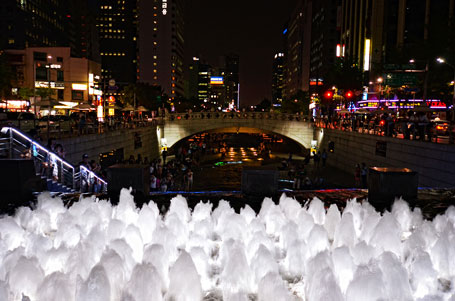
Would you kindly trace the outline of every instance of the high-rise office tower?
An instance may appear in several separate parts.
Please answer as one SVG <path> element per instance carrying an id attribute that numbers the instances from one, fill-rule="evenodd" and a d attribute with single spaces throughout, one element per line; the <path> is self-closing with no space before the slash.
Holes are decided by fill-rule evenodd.
<path id="1" fill-rule="evenodd" d="M 234 102 L 235 105 L 238 106 L 240 101 L 239 96 L 239 92 L 240 88 L 239 83 L 239 68 L 240 60 L 238 55 L 234 54 L 229 54 L 225 56 L 225 73 L 224 82 L 226 90 L 226 100 L 230 103 Z"/>
<path id="2" fill-rule="evenodd" d="M 272 104 L 275 105 L 281 105 L 283 99 L 284 77 L 284 53 L 279 52 L 275 54 L 273 62 L 272 79 Z"/>
<path id="3" fill-rule="evenodd" d="M 153 85 L 161 86 L 164 92 L 172 99 L 178 96 L 183 96 L 184 92 L 184 80 L 183 76 L 184 70 L 184 0 L 140 0 L 139 6 L 139 80 Z"/>
<path id="4" fill-rule="evenodd" d="M 323 85 L 327 74 L 333 67 L 337 56 L 342 57 L 342 48 L 339 43 L 340 37 L 341 18 L 338 18 L 338 13 L 341 9 L 341 0 L 317 0 L 315 1 L 307 0 L 307 8 L 304 13 L 311 20 L 310 29 L 307 25 L 305 32 L 311 32 L 310 57 L 310 90 L 313 92 L 320 92 L 319 87 Z"/>
<path id="5" fill-rule="evenodd" d="M 32 1 L 0 0 L 0 49 L 23 49 L 27 47 L 41 47 L 70 46 L 71 36 L 69 33 L 71 14 L 70 8 L 66 5 L 65 1 L 46 1 L 46 5 L 42 5 L 42 1 Z"/>
<path id="6" fill-rule="evenodd" d="M 358 65 L 365 73 L 365 86 L 370 82 L 375 83 L 377 78 L 383 75 L 385 65 L 408 63 L 410 59 L 421 60 L 428 60 L 431 56 L 429 52 L 423 50 L 428 43 L 443 44 L 440 33 L 449 25 L 450 18 L 454 16 L 455 5 L 453 0 L 442 0 L 438 1 L 424 0 L 380 0 L 376 1 L 362 0 L 342 0 L 342 11 L 341 44 L 345 46 L 345 55 L 357 61 Z M 386 84 L 401 86 L 407 83 L 405 79 L 411 77 L 399 75 L 395 77 L 394 81 Z M 406 71 L 398 70 L 388 70 L 392 73 L 402 73 Z"/>
<path id="7" fill-rule="evenodd" d="M 97 19 L 100 9 L 99 0 L 71 0 L 68 4 L 71 10 L 71 14 L 70 31 L 72 32 L 71 45 L 74 45 L 72 51 L 72 55 L 76 57 L 85 58 L 95 61 L 101 62 L 100 51 L 99 34 L 97 26 Z"/>
<path id="8" fill-rule="evenodd" d="M 309 45 L 308 40 L 311 35 L 306 28 L 306 20 L 305 15 L 306 9 L 304 0 L 300 0 L 297 5 L 283 31 L 284 40 L 285 74 L 285 83 L 283 93 L 283 97 L 291 97 L 300 90 L 308 91 L 309 79 Z"/>
<path id="9" fill-rule="evenodd" d="M 113 79 L 116 81 L 116 85 L 105 91 L 109 95 L 118 95 L 123 87 L 129 84 L 136 82 L 138 74 L 137 42 L 138 38 L 137 31 L 137 0 L 131 0 L 114 1 L 110 0 L 99 0 L 99 13 L 97 18 L 100 43 L 100 49 L 102 68 L 103 86 L 107 88 L 109 80 Z"/>

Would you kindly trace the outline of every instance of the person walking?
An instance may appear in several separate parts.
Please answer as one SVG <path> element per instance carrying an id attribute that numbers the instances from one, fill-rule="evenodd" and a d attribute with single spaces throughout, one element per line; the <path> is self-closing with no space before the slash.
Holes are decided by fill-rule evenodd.
<path id="1" fill-rule="evenodd" d="M 319 152 L 316 153 L 315 151 L 314 158 L 313 157 L 314 161 L 314 162 L 316 166 L 316 168 L 320 168 L 319 167 L 321 156 L 320 150 Z"/>
<path id="2" fill-rule="evenodd" d="M 322 166 L 324 167 L 326 166 L 326 162 L 328 157 L 328 152 L 327 154 L 326 149 L 323 149 L 323 151 L 321 155 L 322 162 Z"/>
<path id="3" fill-rule="evenodd" d="M 361 168 L 359 164 L 356 164 L 354 175 L 355 177 L 355 187 L 360 187 L 361 185 Z"/>
<path id="4" fill-rule="evenodd" d="M 187 182 L 186 180 L 187 187 L 186 185 L 186 190 L 189 191 L 192 189 L 193 183 L 193 171 L 192 173 L 191 169 L 188 169 L 186 177 Z"/>
<path id="5" fill-rule="evenodd" d="M 368 168 L 364 162 L 363 162 L 361 166 L 361 176 L 362 184 L 362 188 L 367 188 L 367 180 Z"/>

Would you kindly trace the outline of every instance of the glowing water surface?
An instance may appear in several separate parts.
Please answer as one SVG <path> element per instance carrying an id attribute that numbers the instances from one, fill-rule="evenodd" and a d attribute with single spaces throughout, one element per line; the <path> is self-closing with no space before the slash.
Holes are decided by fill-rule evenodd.
<path id="1" fill-rule="evenodd" d="M 124 301 L 167 300 L 322 300 L 327 301 L 344 300 L 355 301 L 384 300 L 455 300 L 455 208 L 451 207 L 432 221 L 423 220 L 419 209 L 411 211 L 404 201 L 397 199 L 391 212 L 380 214 L 367 203 L 349 202 L 342 214 L 334 204 L 327 211 L 318 198 L 303 207 L 293 199 L 283 196 L 278 206 L 266 198 L 258 215 L 247 204 L 238 215 L 224 200 L 214 209 L 210 203 L 199 203 L 193 210 L 189 209 L 186 200 L 180 196 L 173 198 L 168 212 L 162 216 L 154 202 L 137 209 L 128 190 L 122 190 L 118 206 L 112 206 L 109 202 L 90 198 L 83 199 L 69 208 L 65 208 L 61 200 L 44 194 L 40 196 L 36 209 L 20 208 L 14 216 L 4 216 L 0 221 L 0 300 L 61 301 L 120 300 Z"/>

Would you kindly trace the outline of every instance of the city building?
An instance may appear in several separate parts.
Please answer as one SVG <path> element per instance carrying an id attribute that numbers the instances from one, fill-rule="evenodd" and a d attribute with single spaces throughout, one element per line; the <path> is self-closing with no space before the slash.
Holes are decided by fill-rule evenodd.
<path id="1" fill-rule="evenodd" d="M 0 38 L 0 49 L 23 49 L 29 47 L 70 47 L 72 56 L 86 58 L 93 60 L 99 61 L 99 48 L 98 33 L 96 29 L 96 4 L 98 0 L 79 0 L 57 1 L 28 1 L 2 0 L 0 3 L 0 30 L 2 34 Z"/>
<path id="2" fill-rule="evenodd" d="M 167 95 L 172 99 L 177 96 L 184 96 L 184 0 L 150 0 L 148 1 L 139 1 L 139 75 L 138 79 L 142 82 L 160 86 Z"/>
<path id="3" fill-rule="evenodd" d="M 283 100 L 284 78 L 284 53 L 279 52 L 275 54 L 273 62 L 272 79 L 272 104 L 275 106 L 280 106 Z"/>
<path id="4" fill-rule="evenodd" d="M 70 24 L 70 31 L 72 34 L 72 41 L 70 45 L 72 48 L 72 56 L 84 58 L 98 62 L 101 62 L 99 34 L 97 26 L 97 19 L 100 9 L 99 0 L 72 0 L 69 2 L 71 14 L 66 17 L 71 21 Z"/>
<path id="5" fill-rule="evenodd" d="M 0 30 L 2 34 L 0 38 L 0 49 L 23 49 L 27 47 L 46 46 L 70 46 L 70 40 L 71 36 L 67 34 L 69 28 L 70 12 L 64 1 L 47 1 L 46 5 L 42 5 L 37 1 L 28 1 L 2 0 L 0 3 Z"/>
<path id="6" fill-rule="evenodd" d="M 198 70 L 197 92 L 198 98 L 200 103 L 208 103 L 210 99 L 211 87 L 211 83 L 212 67 L 208 64 L 199 62 L 197 70 Z"/>
<path id="7" fill-rule="evenodd" d="M 283 98 L 291 97 L 299 91 L 299 90 L 308 91 L 309 87 L 309 44 L 310 32 L 305 28 L 306 24 L 305 11 L 306 1 L 303 0 L 299 1 L 283 31 L 284 41 L 285 73 L 285 83 L 283 93 Z"/>
<path id="8" fill-rule="evenodd" d="M 95 105 L 99 105 L 102 94 L 100 82 L 101 78 L 101 64 L 84 58 L 71 57 L 71 49 L 68 47 L 30 47 L 22 50 L 15 49 L 9 50 L 5 50 L 10 65 L 16 77 L 12 83 L 13 94 L 19 94 L 20 88 L 28 88 L 33 95 L 30 99 L 32 108 L 34 107 L 34 100 L 39 101 L 38 94 L 39 88 L 52 88 L 52 93 L 51 98 L 57 100 L 61 105 L 54 106 L 54 110 L 60 110 L 69 109 L 83 102 Z"/>
<path id="9" fill-rule="evenodd" d="M 138 41 L 137 22 L 137 0 L 124 0 L 120 1 L 104 0 L 99 0 L 99 11 L 97 19 L 97 24 L 100 42 L 100 50 L 102 69 L 102 80 L 103 88 L 108 96 L 120 96 L 122 88 L 137 81 L 138 75 L 138 62 L 137 45 Z"/>
<path id="10" fill-rule="evenodd" d="M 216 108 L 221 109 L 228 108 L 231 104 L 231 108 L 235 104 L 235 100 L 231 100 L 226 97 L 226 73 L 224 68 L 212 68 L 211 72 L 209 90 L 209 96 L 210 94 L 209 101 L 210 105 Z"/>
<path id="11" fill-rule="evenodd" d="M 323 84 L 327 74 L 334 66 L 336 58 L 342 56 L 342 48 L 339 43 L 340 39 L 341 18 L 338 18 L 338 14 L 341 10 L 341 0 L 320 0 L 316 1 L 307 1 L 305 13 L 306 18 L 311 21 L 306 28 L 306 32 L 311 31 L 310 58 L 310 79 L 309 83 L 310 87 L 310 92 L 321 93 L 320 88 Z"/>
<path id="12" fill-rule="evenodd" d="M 453 0 L 430 1 L 392 0 L 377 1 L 359 0 L 342 0 L 341 44 L 344 49 L 345 56 L 354 59 L 365 74 L 364 85 L 378 91 L 383 84 L 397 87 L 417 84 L 417 76 L 424 77 L 428 72 L 429 60 L 433 59 L 428 51 L 424 51 L 425 45 L 429 43 L 437 43 L 441 46 L 445 35 L 440 35 L 449 24 L 450 18 L 454 16 L 455 5 Z M 381 81 L 385 73 L 386 77 Z"/>
<path id="13" fill-rule="evenodd" d="M 226 90 L 225 95 L 226 95 L 226 99 L 230 104 L 233 101 L 236 107 L 239 108 L 240 102 L 240 94 L 239 96 L 240 91 L 239 74 L 240 60 L 238 54 L 229 54 L 225 56 L 225 77 L 224 82 Z"/>

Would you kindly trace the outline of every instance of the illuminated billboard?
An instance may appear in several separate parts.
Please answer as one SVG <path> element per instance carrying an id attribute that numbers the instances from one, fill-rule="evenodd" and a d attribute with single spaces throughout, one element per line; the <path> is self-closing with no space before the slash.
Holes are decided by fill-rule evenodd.
<path id="1" fill-rule="evenodd" d="M 224 80 L 223 77 L 211 77 L 210 84 L 213 85 L 222 85 L 224 84 Z"/>

